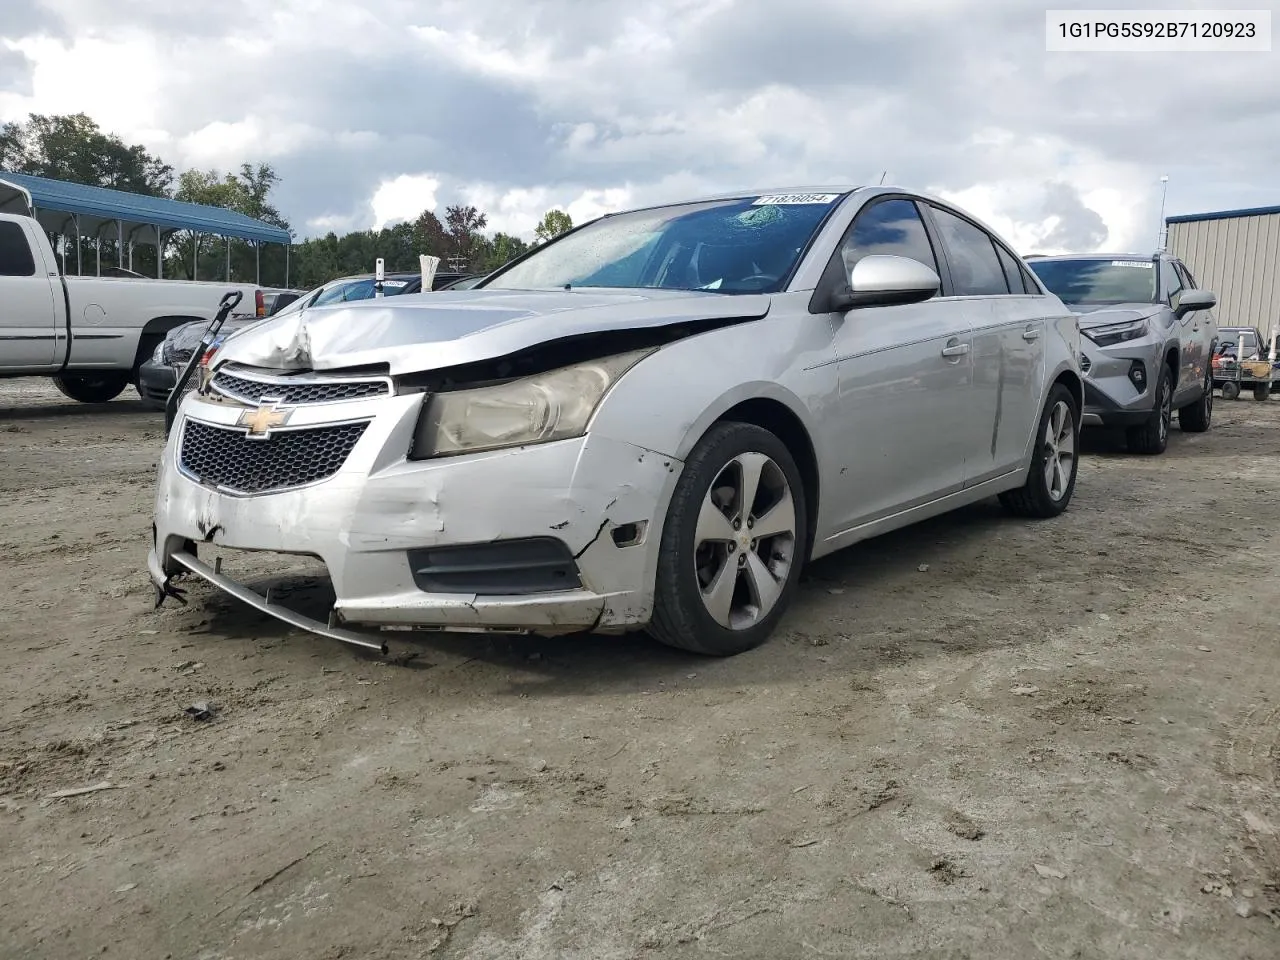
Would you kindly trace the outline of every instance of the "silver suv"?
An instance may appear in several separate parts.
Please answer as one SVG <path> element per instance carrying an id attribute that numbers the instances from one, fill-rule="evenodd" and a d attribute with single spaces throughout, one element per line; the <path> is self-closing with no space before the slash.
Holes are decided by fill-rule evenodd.
<path id="1" fill-rule="evenodd" d="M 1181 430 L 1202 433 L 1210 428 L 1213 399 L 1212 359 L 1218 338 L 1217 325 L 1210 311 L 1217 303 L 1215 293 L 1199 289 L 1185 264 L 1165 251 L 1154 255 L 1104 254 L 1027 257 L 1026 262 L 1048 288 L 1080 316 L 1083 350 L 1081 363 L 1085 376 L 1084 424 L 1125 428 L 1130 451 L 1158 455 L 1166 449 L 1173 410 L 1177 409 Z"/>

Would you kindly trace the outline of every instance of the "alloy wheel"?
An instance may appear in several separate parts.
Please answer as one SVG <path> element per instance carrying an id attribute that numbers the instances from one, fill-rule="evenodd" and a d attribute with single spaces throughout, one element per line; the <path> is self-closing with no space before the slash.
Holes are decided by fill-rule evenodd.
<path id="1" fill-rule="evenodd" d="M 1076 443 L 1073 414 L 1065 401 L 1059 400 L 1053 407 L 1047 422 L 1044 437 L 1044 465 L 1046 489 L 1052 501 L 1059 501 L 1066 495 L 1070 482 L 1075 459 L 1075 449 Z"/>
<path id="2" fill-rule="evenodd" d="M 720 470 L 703 500 L 698 517 L 694 541 L 696 574 L 702 599 L 708 613 L 719 625 L 732 630 L 747 629 L 768 615 L 779 600 L 795 560 L 796 530 L 796 508 L 786 474 L 776 462 L 762 453 L 750 452 L 736 455 Z"/>

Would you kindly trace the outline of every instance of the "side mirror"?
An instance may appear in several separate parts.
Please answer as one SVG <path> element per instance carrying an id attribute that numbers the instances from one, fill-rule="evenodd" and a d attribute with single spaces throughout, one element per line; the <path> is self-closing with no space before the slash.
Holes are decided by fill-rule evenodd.
<path id="1" fill-rule="evenodd" d="M 858 307 L 900 305 L 924 301 L 934 296 L 940 288 L 940 278 L 934 270 L 916 260 L 904 257 L 884 255 L 869 255 L 860 259 L 849 270 L 846 262 L 847 284 L 833 293 L 831 300 L 831 310 L 844 312 Z"/>
<path id="2" fill-rule="evenodd" d="M 1190 313 L 1199 311 L 1212 309 L 1217 303 L 1216 294 L 1210 291 L 1197 289 L 1184 292 L 1175 311 L 1176 318 L 1180 319 Z"/>

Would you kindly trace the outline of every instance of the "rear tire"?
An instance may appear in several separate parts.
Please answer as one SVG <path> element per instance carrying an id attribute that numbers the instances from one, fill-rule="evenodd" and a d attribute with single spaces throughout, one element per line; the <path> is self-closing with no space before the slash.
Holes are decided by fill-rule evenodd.
<path id="1" fill-rule="evenodd" d="M 661 539 L 655 586 L 654 614 L 646 632 L 665 645 L 704 655 L 731 656 L 759 646 L 769 638 L 795 593 L 807 548 L 807 509 L 801 475 L 786 445 L 775 434 L 752 424 L 725 421 L 712 427 L 689 455 L 673 493 Z"/>
<path id="2" fill-rule="evenodd" d="M 1168 366 L 1162 363 L 1160 369 L 1155 392 L 1156 401 L 1152 413 L 1146 422 L 1127 429 L 1127 442 L 1130 452 L 1146 455 L 1159 455 L 1166 451 L 1172 416 L 1172 379 Z"/>
<path id="3" fill-rule="evenodd" d="M 1222 390 L 1222 395 L 1224 400 L 1237 400 L 1240 394 L 1240 388 L 1238 384 L 1234 382 L 1228 381 L 1223 383 Z"/>
<path id="4" fill-rule="evenodd" d="M 1006 510 L 1015 516 L 1042 519 L 1058 516 L 1066 509 L 1073 495 L 1078 469 L 1078 455 L 1080 431 L 1080 415 L 1076 397 L 1063 384 L 1055 384 L 1050 391 L 1037 428 L 1028 477 L 1023 487 L 999 494 L 999 501 Z"/>
<path id="5" fill-rule="evenodd" d="M 130 383 L 129 375 L 121 373 L 105 373 L 101 374 L 65 375 L 52 378 L 59 391 L 69 398 L 82 403 L 97 404 L 109 402 L 119 396 Z"/>
<path id="6" fill-rule="evenodd" d="M 1265 401 L 1269 399 L 1270 393 L 1270 384 L 1256 384 L 1253 389 L 1254 399 L 1257 401 Z"/>
<path id="7" fill-rule="evenodd" d="M 1211 424 L 1213 401 L 1213 383 L 1211 373 L 1206 373 L 1203 396 L 1193 403 L 1179 409 L 1178 413 L 1179 425 L 1183 432 L 1207 432 L 1210 428 Z"/>

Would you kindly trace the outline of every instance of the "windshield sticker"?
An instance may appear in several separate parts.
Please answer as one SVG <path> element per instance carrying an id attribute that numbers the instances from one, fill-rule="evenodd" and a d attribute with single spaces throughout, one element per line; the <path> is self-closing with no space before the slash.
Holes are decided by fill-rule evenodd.
<path id="1" fill-rule="evenodd" d="M 400 288 L 407 285 L 407 281 L 399 280 L 384 280 L 383 283 L 384 288 Z"/>
<path id="2" fill-rule="evenodd" d="M 1114 267 L 1126 267 L 1144 269 L 1153 269 L 1153 263 L 1150 261 L 1125 261 L 1114 260 L 1109 263 Z"/>
<path id="3" fill-rule="evenodd" d="M 823 205 L 832 203 L 839 198 L 840 194 L 792 194 L 786 195 L 762 196 L 753 201 L 753 206 L 776 205 L 805 205 L 816 204 Z"/>

